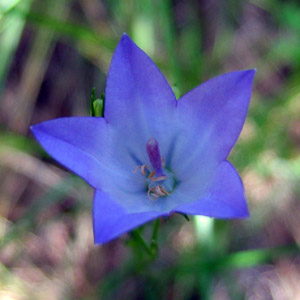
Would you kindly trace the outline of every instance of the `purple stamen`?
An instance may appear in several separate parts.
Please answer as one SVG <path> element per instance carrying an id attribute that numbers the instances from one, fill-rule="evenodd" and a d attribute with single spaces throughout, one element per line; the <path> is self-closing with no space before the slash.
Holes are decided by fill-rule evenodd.
<path id="1" fill-rule="evenodd" d="M 158 177 L 160 176 L 164 176 L 162 168 L 162 160 L 159 149 L 159 145 L 156 139 L 154 138 L 149 138 L 146 144 L 146 149 L 152 166 L 155 171 L 155 175 Z"/>

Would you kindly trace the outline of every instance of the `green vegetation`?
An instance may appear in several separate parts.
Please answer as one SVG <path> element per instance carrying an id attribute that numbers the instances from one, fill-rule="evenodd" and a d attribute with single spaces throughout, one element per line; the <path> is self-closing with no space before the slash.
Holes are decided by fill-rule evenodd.
<path id="1" fill-rule="evenodd" d="M 299 294 L 299 267 L 300 153 L 300 5 L 298 1 L 272 0 L 230 1 L 70 0 L 0 0 L 0 299 L 78 299 L 82 300 L 115 299 L 235 299 L 286 299 Z M 152 232 L 152 224 L 147 224 L 141 229 L 149 242 L 158 240 L 159 252 L 154 241 L 148 249 L 155 260 L 137 247 L 138 238 L 133 239 L 128 235 L 103 246 L 94 246 L 92 232 L 92 189 L 74 175 L 70 174 L 44 153 L 34 140 L 29 130 L 30 125 L 49 119 L 65 116 L 102 115 L 104 96 L 99 97 L 104 91 L 106 75 L 114 49 L 123 32 L 127 32 L 139 46 L 148 53 L 162 70 L 178 97 L 210 77 L 232 70 L 257 68 L 253 95 L 247 120 L 240 138 L 230 157 L 240 174 L 245 185 L 251 216 L 248 220 L 213 220 L 201 217 L 190 217 L 190 222 L 178 214 L 162 221 L 158 231 Z M 90 101 L 92 87 L 93 105 Z"/>

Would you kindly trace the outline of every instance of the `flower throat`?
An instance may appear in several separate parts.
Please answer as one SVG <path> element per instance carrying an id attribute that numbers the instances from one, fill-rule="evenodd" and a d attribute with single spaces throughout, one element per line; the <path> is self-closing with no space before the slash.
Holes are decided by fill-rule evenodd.
<path id="1" fill-rule="evenodd" d="M 149 199 L 154 200 L 160 197 L 169 195 L 172 191 L 175 184 L 174 174 L 165 169 L 165 162 L 163 158 L 160 153 L 158 141 L 153 137 L 148 139 L 146 145 L 146 149 L 151 165 L 151 167 L 145 164 L 140 166 L 137 166 L 134 171 L 135 173 L 139 168 L 142 175 L 146 177 L 147 194 Z"/>

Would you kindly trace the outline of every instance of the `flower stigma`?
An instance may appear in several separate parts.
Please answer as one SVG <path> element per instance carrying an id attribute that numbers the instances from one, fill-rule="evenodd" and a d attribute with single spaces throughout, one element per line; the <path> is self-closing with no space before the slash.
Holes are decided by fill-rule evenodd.
<path id="1" fill-rule="evenodd" d="M 158 141 L 153 137 L 148 139 L 146 145 L 146 150 L 152 167 L 146 164 L 135 167 L 134 173 L 136 173 L 139 168 L 141 175 L 146 177 L 147 195 L 150 200 L 154 200 L 160 197 L 168 196 L 172 191 L 175 185 L 175 177 L 173 173 L 169 171 L 165 168 L 165 161 L 163 157 L 162 157 L 160 153 Z"/>

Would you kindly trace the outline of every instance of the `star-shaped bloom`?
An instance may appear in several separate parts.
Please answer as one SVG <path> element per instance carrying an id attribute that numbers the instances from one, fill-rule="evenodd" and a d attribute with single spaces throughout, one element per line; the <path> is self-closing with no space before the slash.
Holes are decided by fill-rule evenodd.
<path id="1" fill-rule="evenodd" d="M 108 75 L 105 96 L 104 117 L 79 117 L 61 118 L 41 123 L 32 127 L 34 135 L 45 150 L 59 162 L 87 181 L 95 190 L 93 210 L 93 222 L 95 243 L 107 242 L 136 227 L 156 218 L 175 212 L 194 215 L 203 215 L 218 218 L 240 218 L 249 216 L 242 181 L 233 166 L 226 160 L 241 131 L 247 113 L 255 70 L 231 72 L 211 79 L 197 87 L 177 100 L 165 78 L 150 58 L 124 34 L 114 53 Z"/>

